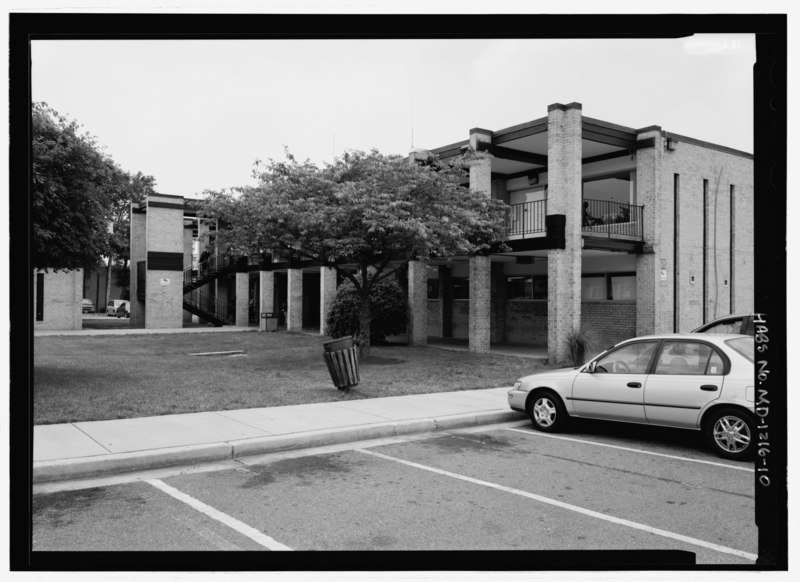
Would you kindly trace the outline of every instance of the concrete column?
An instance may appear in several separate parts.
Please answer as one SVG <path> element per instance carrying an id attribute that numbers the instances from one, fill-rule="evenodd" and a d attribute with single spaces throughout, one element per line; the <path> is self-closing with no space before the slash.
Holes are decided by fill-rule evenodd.
<path id="1" fill-rule="evenodd" d="M 193 256 L 192 257 L 193 245 L 193 228 L 191 225 L 187 226 L 185 224 L 184 229 L 184 269 L 188 269 L 192 266 Z M 183 319 L 184 327 L 187 323 L 191 325 L 192 319 L 192 313 L 185 310 L 183 312 Z"/>
<path id="2" fill-rule="evenodd" d="M 320 335 L 328 335 L 328 325 L 327 320 L 336 296 L 337 288 L 337 274 L 335 269 L 331 267 L 320 267 Z"/>
<path id="3" fill-rule="evenodd" d="M 275 282 L 274 273 L 271 271 L 260 271 L 259 276 L 259 317 L 262 312 L 272 313 L 276 312 L 274 301 L 274 288 Z"/>
<path id="4" fill-rule="evenodd" d="M 410 261 L 408 267 L 408 292 L 409 314 L 408 335 L 409 345 L 427 345 L 427 329 L 428 325 L 427 308 L 427 266 L 425 261 Z"/>
<path id="5" fill-rule="evenodd" d="M 138 298 L 139 291 L 138 266 L 139 262 L 146 262 L 146 217 L 144 206 L 140 209 L 138 204 L 132 203 L 130 219 L 130 308 L 131 314 L 130 321 L 131 327 L 142 328 L 145 324 L 145 302 Z M 146 289 L 142 289 L 143 294 Z"/>
<path id="6" fill-rule="evenodd" d="M 249 325 L 249 272 L 237 272 L 235 276 L 236 294 L 236 303 L 235 322 L 236 326 L 245 327 Z"/>
<path id="7" fill-rule="evenodd" d="M 145 328 L 183 328 L 183 221 L 184 199 L 180 196 L 158 194 L 147 197 L 146 230 L 146 241 L 147 259 Z"/>
<path id="8" fill-rule="evenodd" d="M 636 152 L 636 189 L 635 204 L 643 206 L 643 233 L 645 246 L 642 254 L 636 256 L 637 280 L 636 335 L 673 332 L 674 324 L 675 253 L 673 236 L 675 227 L 674 214 L 674 178 L 670 175 L 669 188 L 663 191 L 661 185 L 661 166 L 664 153 L 664 143 L 660 128 L 654 127 L 637 134 L 637 141 L 643 142 Z M 676 331 L 681 331 L 679 323 Z M 652 139 L 653 147 L 648 145 Z"/>
<path id="9" fill-rule="evenodd" d="M 548 250 L 548 358 L 551 363 L 566 363 L 569 359 L 568 334 L 580 330 L 581 322 L 582 216 L 582 106 L 578 102 L 566 105 L 555 104 L 548 107 L 548 190 L 547 217 L 550 229 L 560 229 L 564 225 L 564 248 Z"/>
<path id="10" fill-rule="evenodd" d="M 491 328 L 491 262 L 489 256 L 475 256 L 470 258 L 469 296 L 469 350 L 480 353 L 486 353 L 490 351 Z"/>
<path id="11" fill-rule="evenodd" d="M 475 158 L 471 161 L 469 170 L 470 180 L 470 189 L 484 193 L 491 198 L 492 190 L 491 169 L 493 156 L 487 152 L 480 149 L 482 146 L 491 145 L 492 139 L 492 132 L 488 130 L 478 128 L 470 129 L 470 148 L 475 152 Z"/>
<path id="12" fill-rule="evenodd" d="M 491 266 L 492 287 L 491 292 L 492 305 L 491 312 L 492 316 L 491 339 L 492 342 L 501 343 L 506 341 L 506 331 L 505 326 L 507 294 L 505 268 L 504 263 L 500 262 L 493 262 Z"/>
<path id="13" fill-rule="evenodd" d="M 303 312 L 302 314 L 303 296 L 303 278 L 302 269 L 295 269 L 289 268 L 287 274 L 287 322 L 287 331 L 294 332 L 302 332 Z"/>

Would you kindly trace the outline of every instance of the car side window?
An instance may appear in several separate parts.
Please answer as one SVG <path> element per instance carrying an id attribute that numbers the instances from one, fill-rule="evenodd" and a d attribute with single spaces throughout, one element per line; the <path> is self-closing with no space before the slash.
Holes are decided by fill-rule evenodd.
<path id="1" fill-rule="evenodd" d="M 658 342 L 637 342 L 635 343 L 626 345 L 608 354 L 596 362 L 595 373 L 626 374 L 645 374 Z"/>
<path id="2" fill-rule="evenodd" d="M 726 319 L 704 330 L 704 333 L 735 334 L 740 334 L 743 321 L 742 317 L 741 318 Z"/>
<path id="3" fill-rule="evenodd" d="M 664 375 L 719 375 L 723 373 L 724 364 L 720 355 L 710 346 L 706 344 L 688 341 L 665 341 L 658 357 L 654 373 Z"/>

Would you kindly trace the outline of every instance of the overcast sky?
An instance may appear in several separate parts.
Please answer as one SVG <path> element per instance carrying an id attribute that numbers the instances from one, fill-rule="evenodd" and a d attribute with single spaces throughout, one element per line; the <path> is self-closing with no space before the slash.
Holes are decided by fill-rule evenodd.
<path id="1" fill-rule="evenodd" d="M 433 148 L 466 139 L 470 128 L 500 129 L 546 116 L 549 103 L 581 102 L 583 115 L 635 128 L 656 124 L 667 130 L 752 153 L 752 67 L 755 61 L 755 36 L 729 34 L 658 40 L 234 40 L 32 41 L 32 96 L 82 124 L 125 170 L 154 175 L 158 192 L 188 196 L 214 189 L 251 183 L 250 173 L 255 159 L 282 158 L 284 145 L 297 157 L 321 164 L 348 150 L 377 148 L 384 153 L 406 154 L 414 147 Z"/>

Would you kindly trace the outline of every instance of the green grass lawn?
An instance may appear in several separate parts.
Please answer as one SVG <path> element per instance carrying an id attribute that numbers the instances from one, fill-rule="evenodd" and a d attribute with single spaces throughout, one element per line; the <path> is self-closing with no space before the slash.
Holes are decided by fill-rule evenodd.
<path id="1" fill-rule="evenodd" d="M 234 333 L 36 337 L 34 345 L 34 424 L 44 424 L 139 417 L 168 414 L 314 403 L 457 390 L 510 386 L 517 377 L 530 373 L 543 366 L 534 359 L 438 349 L 431 347 L 373 347 L 371 356 L 360 362 L 360 384 L 346 392 L 337 390 L 331 380 L 322 356 L 322 344 L 327 338 L 302 334 L 249 332 Z M 189 356 L 195 352 L 244 350 L 243 356 Z"/>

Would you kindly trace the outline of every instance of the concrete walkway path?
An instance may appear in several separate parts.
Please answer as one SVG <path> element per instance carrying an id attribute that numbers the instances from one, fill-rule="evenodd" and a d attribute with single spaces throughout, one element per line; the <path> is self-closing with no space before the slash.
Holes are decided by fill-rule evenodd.
<path id="1" fill-rule="evenodd" d="M 507 403 L 508 387 L 482 390 L 473 390 L 265 408 L 209 412 L 126 419 L 34 426 L 33 483 L 40 483 L 101 476 L 132 471 L 221 461 L 251 455 L 417 433 L 429 432 L 525 419 L 525 415 L 511 410 Z"/>

